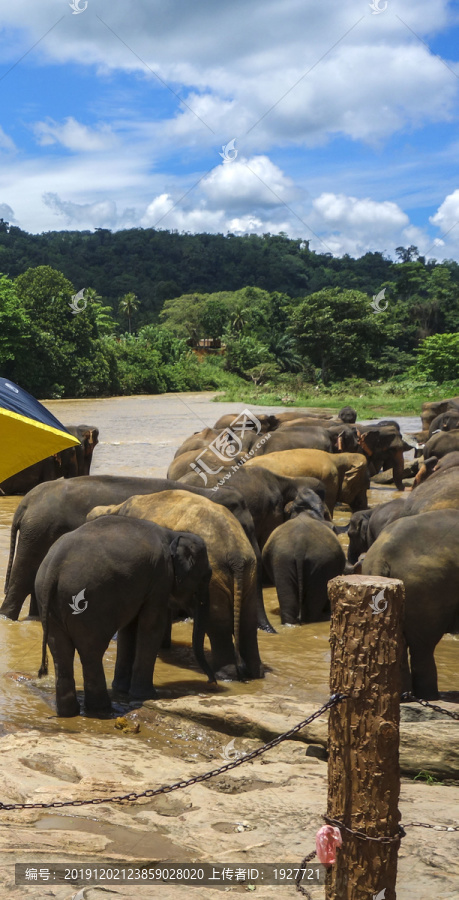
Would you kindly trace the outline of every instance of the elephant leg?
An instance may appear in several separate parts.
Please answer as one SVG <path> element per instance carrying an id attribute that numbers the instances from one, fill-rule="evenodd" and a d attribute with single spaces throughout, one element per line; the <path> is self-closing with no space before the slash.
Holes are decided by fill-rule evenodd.
<path id="1" fill-rule="evenodd" d="M 399 491 L 404 491 L 403 479 L 404 467 L 404 461 L 403 450 L 401 449 L 394 452 L 393 457 L 393 479 L 396 486 Z"/>
<path id="2" fill-rule="evenodd" d="M 264 669 L 259 655 L 258 638 L 258 629 L 259 625 L 258 612 L 258 608 L 256 602 L 255 583 L 252 588 L 248 587 L 244 595 L 241 613 L 240 638 L 240 650 L 241 656 L 246 666 L 247 674 L 249 678 L 256 679 L 264 677 Z"/>
<path id="3" fill-rule="evenodd" d="M 287 560 L 286 563 L 273 563 L 273 570 L 274 578 L 279 604 L 282 624 L 293 624 L 298 625 L 300 620 L 300 598 L 299 575 L 295 560 Z"/>
<path id="4" fill-rule="evenodd" d="M 263 566 L 261 554 L 257 554 L 257 615 L 258 629 L 275 635 L 276 631 L 268 620 L 264 604 L 263 593 Z"/>
<path id="5" fill-rule="evenodd" d="M 28 618 L 40 618 L 40 615 L 36 598 L 34 589 L 32 590 L 29 608 Z"/>
<path id="6" fill-rule="evenodd" d="M 167 604 L 168 592 L 156 584 L 155 589 L 155 597 L 144 603 L 137 617 L 137 626 L 135 651 L 129 695 L 131 700 L 145 700 L 156 696 L 156 692 L 153 686 L 153 675 L 156 659 L 160 649 L 168 619 L 168 609 Z"/>
<path id="7" fill-rule="evenodd" d="M 437 674 L 437 670 L 434 657 L 434 652 L 435 644 L 423 644 L 409 645 L 412 683 L 412 690 L 414 695 L 420 699 L 431 700 L 436 700 L 439 698 Z"/>
<path id="8" fill-rule="evenodd" d="M 319 570 L 313 573 L 308 577 L 305 572 L 303 578 L 304 578 L 303 595 L 301 601 L 301 623 L 307 623 L 319 621 L 324 618 L 327 612 L 329 613 L 329 605 L 327 589 L 327 584 L 329 579 L 335 576 Z"/>
<path id="9" fill-rule="evenodd" d="M 21 612 L 24 603 L 28 595 L 33 593 L 35 577 L 43 557 L 34 558 L 30 556 L 20 538 L 13 565 L 8 590 L 0 610 L 0 614 L 8 617 L 13 620 L 17 620 Z"/>
<path id="10" fill-rule="evenodd" d="M 88 650 L 86 647 L 84 651 L 79 652 L 83 671 L 85 702 L 85 712 L 103 716 L 111 714 L 111 702 L 108 693 L 102 659 L 104 650 L 100 653 L 95 652 L 94 649 Z"/>
<path id="11" fill-rule="evenodd" d="M 172 611 L 168 610 L 167 620 L 162 642 L 161 645 L 161 649 L 171 649 L 171 645 L 172 643 L 171 639 L 172 625 Z"/>
<path id="12" fill-rule="evenodd" d="M 80 709 L 76 694 L 74 675 L 74 661 L 75 647 L 72 640 L 59 624 L 50 617 L 49 621 L 48 644 L 54 661 L 56 685 L 56 699 L 57 713 L 59 717 L 71 717 L 79 715 Z"/>
<path id="13" fill-rule="evenodd" d="M 137 623 L 135 619 L 119 630 L 117 640 L 117 652 L 114 675 L 112 686 L 113 690 L 118 693 L 128 694 L 130 686 L 135 655 L 135 650 L 137 630 Z"/>
<path id="14" fill-rule="evenodd" d="M 212 578 L 210 586 L 210 607 L 206 631 L 209 638 L 211 649 L 211 666 L 218 680 L 237 680 L 233 639 L 233 598 L 230 592 Z"/>

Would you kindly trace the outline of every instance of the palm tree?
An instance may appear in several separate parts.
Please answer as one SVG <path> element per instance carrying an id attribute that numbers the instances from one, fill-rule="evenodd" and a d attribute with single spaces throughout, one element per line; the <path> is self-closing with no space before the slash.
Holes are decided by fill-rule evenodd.
<path id="1" fill-rule="evenodd" d="M 132 292 L 127 292 L 121 299 L 119 305 L 119 312 L 127 316 L 129 325 L 129 332 L 131 335 L 131 318 L 133 314 L 138 310 L 140 303 L 136 295 Z"/>
<path id="2" fill-rule="evenodd" d="M 273 355 L 278 366 L 284 372 L 289 371 L 293 372 L 302 370 L 302 360 L 296 350 L 295 342 L 293 338 L 286 334 L 274 333 L 270 341 L 269 350 Z"/>
<path id="3" fill-rule="evenodd" d="M 244 328 L 247 323 L 247 315 L 248 311 L 243 302 L 238 302 L 234 308 L 233 313 L 231 325 L 232 329 L 236 332 L 242 332 Z"/>

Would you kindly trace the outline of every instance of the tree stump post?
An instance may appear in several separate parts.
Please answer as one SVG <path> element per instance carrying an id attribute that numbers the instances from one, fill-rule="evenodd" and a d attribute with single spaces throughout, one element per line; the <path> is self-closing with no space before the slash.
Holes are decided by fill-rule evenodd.
<path id="1" fill-rule="evenodd" d="M 403 630 L 404 587 L 401 581 L 378 576 L 339 576 L 329 582 L 328 588 L 332 611 L 330 639 L 331 649 L 330 694 L 343 693 L 351 695 L 331 709 L 329 715 L 328 816 L 373 838 L 397 836 L 400 817 L 398 806 L 400 786 L 399 753 L 399 736 L 401 673 L 404 643 Z M 326 899 L 334 900 L 395 900 L 399 840 L 389 843 L 364 840 L 341 829 L 342 847 L 338 848 L 336 862 L 326 875 Z"/>

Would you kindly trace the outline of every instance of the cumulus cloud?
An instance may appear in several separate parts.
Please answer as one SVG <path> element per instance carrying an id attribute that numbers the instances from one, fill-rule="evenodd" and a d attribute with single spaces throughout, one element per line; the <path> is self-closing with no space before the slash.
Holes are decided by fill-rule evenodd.
<path id="1" fill-rule="evenodd" d="M 456 189 L 453 193 L 447 196 L 435 214 L 430 219 L 431 223 L 437 226 L 441 231 L 443 235 L 448 235 L 451 241 L 459 248 L 459 189 Z"/>

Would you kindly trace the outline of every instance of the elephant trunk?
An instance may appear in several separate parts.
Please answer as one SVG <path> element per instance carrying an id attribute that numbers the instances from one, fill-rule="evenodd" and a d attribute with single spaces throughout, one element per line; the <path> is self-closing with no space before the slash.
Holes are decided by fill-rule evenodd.
<path id="1" fill-rule="evenodd" d="M 194 616 L 192 640 L 192 645 L 196 660 L 204 673 L 206 674 L 210 682 L 216 683 L 215 675 L 206 658 L 204 651 L 204 639 L 210 602 L 209 593 L 209 585 L 207 581 L 202 590 L 197 592 L 194 612 Z"/>

